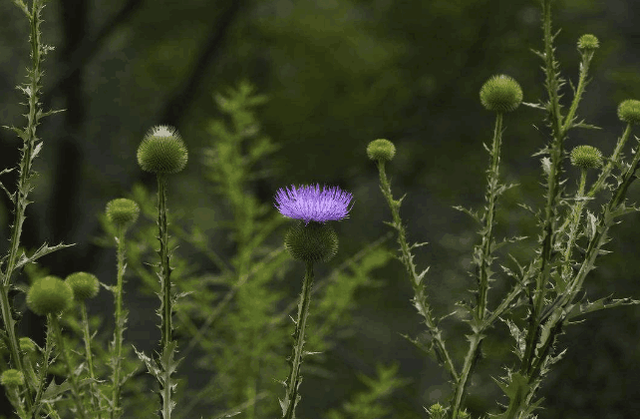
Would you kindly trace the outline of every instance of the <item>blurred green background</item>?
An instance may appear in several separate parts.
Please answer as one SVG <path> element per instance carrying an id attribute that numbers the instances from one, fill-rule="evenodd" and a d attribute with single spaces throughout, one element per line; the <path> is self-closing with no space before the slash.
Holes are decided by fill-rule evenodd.
<path id="1" fill-rule="evenodd" d="M 270 203 L 277 188 L 291 184 L 317 182 L 338 185 L 354 193 L 355 203 L 350 219 L 336 225 L 342 245 L 335 266 L 390 230 L 383 222 L 391 217 L 379 189 L 375 165 L 364 154 L 367 143 L 379 137 L 394 141 L 398 153 L 387 169 L 396 198 L 407 192 L 401 212 L 411 240 L 431 243 L 415 252 L 419 268 L 429 266 L 430 295 L 437 315 L 448 314 L 474 283 L 467 273 L 476 225 L 451 205 L 478 208 L 482 203 L 488 157 L 481 144 L 491 140 L 494 116 L 479 105 L 478 90 L 491 75 L 505 73 L 520 81 L 526 102 L 545 100 L 539 59 L 529 50 L 542 47 L 538 1 L 531 0 L 324 0 L 320 1 L 256 0 L 113 1 L 51 0 L 44 12 L 44 41 L 56 47 L 45 62 L 44 107 L 68 110 L 45 120 L 38 133 L 46 142 L 35 167 L 40 172 L 22 239 L 26 247 L 63 241 L 78 244 L 40 262 L 56 276 L 87 269 L 102 279 L 116 276 L 112 252 L 90 243 L 101 231 L 97 218 L 108 200 L 125 195 L 137 181 L 154 188 L 154 179 L 141 172 L 134 157 L 141 138 L 153 124 L 176 125 L 190 150 L 190 163 L 170 187 L 169 208 L 189 212 L 223 205 L 207 198 L 203 182 L 201 150 L 213 140 L 206 129 L 211 118 L 221 116 L 211 95 L 246 80 L 270 100 L 258 110 L 263 130 L 282 148 L 260 166 L 268 176 L 252 184 L 260 201 Z M 413 381 L 392 395 L 392 404 L 426 418 L 421 406 L 428 406 L 447 392 L 446 377 L 432 360 L 426 358 L 398 333 L 417 335 L 424 331 L 409 301 L 413 293 L 400 262 L 394 261 L 375 273 L 382 286 L 357 295 L 355 333 L 334 348 L 325 367 L 339 375 L 339 384 L 321 377 L 305 377 L 299 416 L 310 419 L 335 406 L 362 384 L 355 377 L 356 371 L 375 376 L 375 361 L 400 362 L 399 376 Z M 630 307 L 596 313 L 561 337 L 559 349 L 570 348 L 550 377 L 540 395 L 546 398 L 540 418 L 631 418 L 640 413 L 640 308 Z M 628 98 L 640 98 L 638 1 L 555 0 L 554 28 L 563 28 L 555 41 L 564 76 L 576 82 L 579 59 L 575 42 L 583 33 L 593 33 L 602 41 L 592 65 L 592 78 L 578 114 L 603 131 L 572 130 L 566 147 L 590 143 L 609 155 L 624 127 L 616 118 L 617 103 Z M 521 183 L 500 202 L 498 238 L 521 233 L 536 239 L 535 223 L 516 203 L 539 207 L 542 201 L 539 159 L 530 157 L 549 140 L 541 111 L 523 106 L 505 117 L 502 180 Z M 28 62 L 27 23 L 11 1 L 3 0 L 0 7 L 0 124 L 23 125 L 22 95 L 14 87 L 23 81 Z M 638 216 L 632 214 L 613 230 L 614 238 L 586 285 L 591 299 L 608 295 L 640 297 Z M 13 166 L 19 160 L 19 141 L 9 130 L 0 131 L 0 168 Z M 495 382 L 476 378 L 471 382 L 475 406 L 494 406 Z M 124 337 L 139 348 L 150 349 L 157 339 L 145 339 L 144 325 L 132 320 Z M 3 194 L 0 210 L 0 243 L 8 243 L 9 202 Z M 485 349 L 504 353 L 513 343 L 505 336 Z M 467 347 L 463 337 L 449 344 L 459 357 Z M 212 239 L 223 255 L 232 251 L 221 237 Z M 568 191 L 574 191 L 577 174 L 569 169 Z M 25 314 L 25 326 L 37 327 L 37 320 Z M 302 276 L 299 270 L 286 278 L 296 284 Z M 630 191 L 631 200 L 640 198 L 637 184 Z M 568 84 L 564 89 L 566 106 L 572 95 Z M 488 361 L 477 372 L 495 371 Z"/>

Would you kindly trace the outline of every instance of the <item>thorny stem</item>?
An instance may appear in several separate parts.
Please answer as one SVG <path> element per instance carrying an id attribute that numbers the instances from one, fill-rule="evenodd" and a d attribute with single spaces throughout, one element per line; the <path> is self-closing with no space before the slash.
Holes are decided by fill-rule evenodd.
<path id="1" fill-rule="evenodd" d="M 299 386 L 302 381 L 300 369 L 304 355 L 303 350 L 305 333 L 310 304 L 311 294 L 311 289 L 313 285 L 314 275 L 312 262 L 306 262 L 306 271 L 299 303 L 297 320 L 295 330 L 293 336 L 295 343 L 290 359 L 291 363 L 291 371 L 286 383 L 286 392 L 284 402 L 281 402 L 283 410 L 283 419 L 293 419 L 295 416 L 295 409 L 301 397 L 299 394 Z"/>
<path id="2" fill-rule="evenodd" d="M 53 329 L 58 342 L 59 351 L 63 357 L 64 362 L 67 368 L 68 379 L 70 383 L 72 392 L 72 396 L 77 408 L 77 415 L 82 419 L 86 418 L 86 412 L 80 396 L 80 392 L 74 371 L 64 341 L 58 319 L 57 314 L 49 314 L 48 316 L 49 324 Z"/>
<path id="3" fill-rule="evenodd" d="M 559 100 L 559 92 L 560 84 L 557 72 L 557 64 L 554 58 L 553 49 L 553 37 L 551 33 L 551 0 L 543 0 L 543 26 L 545 50 L 544 55 L 546 74 L 546 85 L 549 96 L 549 108 L 553 139 L 552 145 L 550 150 L 551 160 L 549 167 L 547 186 L 547 200 L 543 225 L 542 247 L 539 258 L 540 262 L 540 270 L 536 279 L 536 286 L 533 298 L 533 309 L 530 316 L 528 334 L 526 340 L 526 350 L 521 366 L 521 371 L 526 372 L 530 369 L 535 352 L 535 348 L 540 326 L 540 315 L 544 302 L 546 287 L 550 274 L 550 265 L 554 234 L 554 222 L 560 193 L 559 188 L 562 169 L 561 165 L 563 157 L 563 144 L 566 133 L 563 129 Z"/>
<path id="4" fill-rule="evenodd" d="M 15 331 L 16 322 L 10 312 L 10 302 L 8 296 L 12 276 L 16 266 L 20 243 L 22 228 L 25 218 L 25 211 L 30 202 L 27 196 L 32 189 L 31 182 L 33 177 L 32 168 L 33 159 L 37 153 L 36 137 L 36 129 L 40 119 L 44 116 L 39 101 L 39 95 L 41 88 L 40 82 L 42 75 L 41 66 L 46 49 L 41 43 L 40 25 L 42 21 L 41 12 L 44 7 L 44 1 L 34 0 L 31 12 L 23 2 L 15 3 L 29 18 L 30 24 L 31 68 L 29 72 L 29 84 L 21 90 L 28 96 L 28 104 L 29 110 L 27 115 L 28 125 L 24 130 L 14 129 L 23 140 L 22 157 L 20 165 L 17 189 L 13 194 L 14 212 L 15 216 L 11 229 L 11 245 L 5 270 L 1 272 L 0 301 L 4 327 L 7 335 L 12 364 L 18 370 L 24 373 L 24 368 Z M 28 412 L 32 412 L 32 389 L 27 384 L 25 399 Z"/>
<path id="5" fill-rule="evenodd" d="M 458 381 L 454 383 L 454 395 L 451 410 L 451 419 L 457 419 L 461 407 L 468 381 L 479 357 L 481 344 L 486 335 L 482 333 L 488 325 L 484 321 L 487 311 L 487 307 L 489 284 L 489 269 L 491 262 L 494 220 L 497 200 L 499 195 L 499 173 L 500 153 L 502 138 L 502 130 L 503 114 L 497 112 L 491 153 L 491 165 L 488 171 L 488 182 L 486 199 L 488 203 L 487 211 L 484 217 L 485 224 L 482 232 L 482 241 L 477 258 L 477 267 L 478 293 L 477 297 L 476 318 L 479 325 L 475 327 L 473 335 L 468 336 L 469 346 Z"/>
<path id="6" fill-rule="evenodd" d="M 393 219 L 392 227 L 398 231 L 398 241 L 402 255 L 401 260 L 405 266 L 410 277 L 415 294 L 413 302 L 420 315 L 424 318 L 426 325 L 435 345 L 435 352 L 439 362 L 443 364 L 454 381 L 458 382 L 458 375 L 449 353 L 446 348 L 444 339 L 431 312 L 431 309 L 426 299 L 425 287 L 422 281 L 426 270 L 419 275 L 416 273 L 410 246 L 407 242 L 404 228 L 399 215 L 399 208 L 404 197 L 397 201 L 393 199 L 389 183 L 386 176 L 383 160 L 378 160 L 378 168 L 380 176 L 381 186 L 381 190 L 387 201 L 391 210 Z"/>
<path id="7" fill-rule="evenodd" d="M 92 403 L 98 419 L 102 417 L 100 412 L 96 386 L 92 352 L 91 349 L 91 337 L 89 328 L 89 324 L 85 302 L 81 300 L 80 305 L 82 320 L 84 342 L 85 344 L 85 351 L 88 364 L 91 381 L 90 385 L 91 391 Z"/>
<path id="8" fill-rule="evenodd" d="M 121 227 L 117 234 L 116 240 L 117 244 L 117 283 L 114 291 L 115 303 L 115 324 L 113 342 L 114 342 L 113 367 L 112 383 L 113 387 L 112 398 L 113 405 L 111 411 L 110 418 L 114 419 L 120 416 L 119 408 L 120 390 L 121 392 L 120 374 L 122 355 L 123 332 L 126 319 L 126 312 L 123 313 L 122 306 L 122 301 L 124 280 L 125 236 L 125 230 Z"/>

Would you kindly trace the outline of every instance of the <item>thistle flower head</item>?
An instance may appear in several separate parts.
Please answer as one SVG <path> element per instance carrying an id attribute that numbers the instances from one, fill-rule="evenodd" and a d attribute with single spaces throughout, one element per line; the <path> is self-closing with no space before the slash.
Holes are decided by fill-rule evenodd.
<path id="1" fill-rule="evenodd" d="M 6 369 L 0 376 L 0 382 L 3 386 L 11 388 L 12 387 L 18 387 L 24 385 L 24 376 L 22 372 L 18 370 L 14 369 Z"/>
<path id="2" fill-rule="evenodd" d="M 598 38 L 591 34 L 584 34 L 579 38 L 578 43 L 578 49 L 581 50 L 593 51 L 599 47 L 599 42 Z"/>
<path id="3" fill-rule="evenodd" d="M 367 154 L 370 159 L 375 161 L 380 160 L 387 161 L 391 161 L 395 155 L 396 151 L 395 147 L 393 143 L 386 139 L 378 139 L 369 143 L 367 147 Z"/>
<path id="4" fill-rule="evenodd" d="M 489 79 L 482 87 L 480 91 L 480 97 L 482 105 L 488 110 L 504 113 L 515 110 L 521 103 L 523 99 L 523 93 L 521 88 L 517 81 L 509 76 L 505 75 L 496 75 Z"/>
<path id="5" fill-rule="evenodd" d="M 26 354 L 34 354 L 36 351 L 36 346 L 35 344 L 30 338 L 26 337 L 21 337 L 19 340 L 19 346 L 21 351 Z"/>
<path id="6" fill-rule="evenodd" d="M 106 208 L 106 213 L 107 217 L 112 224 L 119 228 L 127 228 L 137 220 L 140 210 L 136 202 L 125 198 L 117 198 L 108 202 Z"/>
<path id="7" fill-rule="evenodd" d="M 628 99 L 620 103 L 618 109 L 618 115 L 619 119 L 623 121 L 633 125 L 640 124 L 640 101 L 632 99 Z"/>
<path id="8" fill-rule="evenodd" d="M 181 137 L 174 128 L 167 126 L 156 126 L 151 129 L 143 139 L 137 151 L 137 159 L 142 170 L 158 174 L 164 174 L 177 173 L 184 169 L 188 160 L 188 151 Z"/>
<path id="9" fill-rule="evenodd" d="M 39 315 L 58 314 L 69 308 L 73 300 L 73 292 L 70 286 L 57 276 L 46 276 L 35 281 L 27 293 L 26 303 L 29 308 L 35 313 Z"/>
<path id="10" fill-rule="evenodd" d="M 349 205 L 353 197 L 351 193 L 343 191 L 338 187 L 328 187 L 324 185 L 321 191 L 317 183 L 316 185 L 302 185 L 298 187 L 292 184 L 291 188 L 282 188 L 277 191 L 275 198 L 276 201 L 275 206 L 281 214 L 287 217 L 304 221 L 306 226 L 311 221 L 322 223 L 328 221 L 346 219 L 350 210 Z"/>
<path id="11" fill-rule="evenodd" d="M 596 148 L 592 146 L 588 145 L 582 145 L 574 148 L 572 151 L 570 156 L 571 164 L 582 169 L 591 169 L 600 167 L 602 164 L 602 153 Z"/>
<path id="12" fill-rule="evenodd" d="M 93 274 L 85 272 L 75 272 L 67 277 L 65 280 L 70 286 L 73 291 L 75 301 L 82 301 L 89 298 L 93 298 L 99 293 L 99 280 Z"/>

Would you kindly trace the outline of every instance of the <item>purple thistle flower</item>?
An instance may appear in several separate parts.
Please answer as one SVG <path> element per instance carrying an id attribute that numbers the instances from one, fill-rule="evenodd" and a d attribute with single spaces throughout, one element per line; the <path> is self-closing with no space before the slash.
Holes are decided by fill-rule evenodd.
<path id="1" fill-rule="evenodd" d="M 282 188 L 277 191 L 275 198 L 276 201 L 275 206 L 281 214 L 287 217 L 295 219 L 304 220 L 306 226 L 311 221 L 324 223 L 331 220 L 340 220 L 346 218 L 351 208 L 347 208 L 354 195 L 350 193 L 343 191 L 338 187 L 328 187 L 324 184 L 321 192 L 317 183 L 316 185 L 302 185 L 298 188 L 294 185 L 289 188 Z"/>

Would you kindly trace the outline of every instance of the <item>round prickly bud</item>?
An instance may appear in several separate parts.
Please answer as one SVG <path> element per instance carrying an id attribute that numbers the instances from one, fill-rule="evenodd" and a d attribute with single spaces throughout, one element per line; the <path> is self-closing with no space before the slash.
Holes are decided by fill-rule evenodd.
<path id="1" fill-rule="evenodd" d="M 430 414 L 430 419 L 445 419 L 446 417 L 446 410 L 443 406 L 438 403 L 434 403 L 436 404 L 431 405 L 429 409 L 428 410 L 429 416 Z"/>
<path id="2" fill-rule="evenodd" d="M 134 201 L 123 198 L 119 198 L 109 201 L 106 207 L 106 214 L 109 221 L 117 227 L 121 227 L 126 228 L 133 224 L 137 220 L 140 210 L 138 205 Z"/>
<path id="3" fill-rule="evenodd" d="M 380 160 L 387 161 L 391 161 L 395 155 L 396 150 L 393 143 L 386 139 L 378 139 L 369 143 L 367 147 L 367 154 L 370 159 L 374 161 Z"/>
<path id="4" fill-rule="evenodd" d="M 77 272 L 68 276 L 65 280 L 70 286 L 73 292 L 74 298 L 77 301 L 83 301 L 90 298 L 94 298 L 99 292 L 99 280 L 93 274 L 85 272 Z"/>
<path id="5" fill-rule="evenodd" d="M 306 262 L 329 261 L 337 253 L 338 247 L 338 237 L 333 228 L 329 225 L 312 221 L 306 226 L 302 223 L 298 223 L 290 228 L 285 236 L 285 247 L 290 254 L 294 259 Z"/>
<path id="6" fill-rule="evenodd" d="M 35 281 L 28 291 L 26 300 L 29 308 L 38 315 L 58 314 L 69 308 L 73 300 L 73 292 L 70 286 L 57 276 L 47 276 Z"/>
<path id="7" fill-rule="evenodd" d="M 18 387 L 24 385 L 24 376 L 22 372 L 18 370 L 14 369 L 8 369 L 3 372 L 0 376 L 0 384 L 6 387 Z"/>
<path id="8" fill-rule="evenodd" d="M 30 338 L 26 337 L 23 337 L 19 339 L 19 346 L 22 353 L 29 355 L 33 354 L 36 352 L 36 348 L 35 344 Z"/>
<path id="9" fill-rule="evenodd" d="M 482 105 L 488 110 L 504 113 L 515 110 L 521 103 L 523 98 L 523 94 L 520 86 L 516 80 L 506 75 L 496 75 L 489 79 L 482 87 L 480 91 L 480 97 Z"/>
<path id="10" fill-rule="evenodd" d="M 620 103 L 618 110 L 618 115 L 619 119 L 625 122 L 636 125 L 640 123 L 640 101 L 631 99 L 629 99 Z"/>
<path id="11" fill-rule="evenodd" d="M 579 38 L 578 43 L 578 49 L 581 50 L 593 51 L 599 47 L 599 42 L 598 38 L 591 34 L 584 34 Z"/>
<path id="12" fill-rule="evenodd" d="M 582 145 L 574 148 L 571 153 L 570 159 L 572 165 L 578 167 L 582 169 L 588 169 L 597 168 L 602 165 L 602 153 L 596 148 L 592 146 L 586 145 Z"/>
<path id="13" fill-rule="evenodd" d="M 182 139 L 178 133 L 174 128 L 166 126 L 158 126 L 152 128 L 143 139 L 137 151 L 137 159 L 142 170 L 153 173 L 160 174 L 166 174 L 177 173 L 184 169 L 188 160 L 188 151 Z"/>

